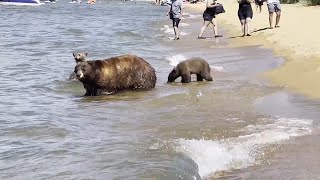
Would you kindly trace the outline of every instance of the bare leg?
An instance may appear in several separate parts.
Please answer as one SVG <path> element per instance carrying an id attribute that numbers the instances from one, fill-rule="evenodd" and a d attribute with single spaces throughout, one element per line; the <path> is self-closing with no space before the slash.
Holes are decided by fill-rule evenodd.
<path id="1" fill-rule="evenodd" d="M 240 20 L 242 32 L 243 34 L 244 37 L 245 35 L 245 28 L 244 23 L 245 25 L 245 20 Z"/>
<path id="2" fill-rule="evenodd" d="M 275 27 L 280 27 L 278 25 L 280 20 L 281 12 L 282 11 L 278 11 L 277 13 L 276 11 L 276 23 Z"/>
<path id="3" fill-rule="evenodd" d="M 250 36 L 249 31 L 249 24 L 251 20 L 251 18 L 247 18 L 245 22 L 245 32 L 247 33 L 244 33 L 248 36 Z"/>
<path id="4" fill-rule="evenodd" d="M 210 21 L 204 21 L 204 24 L 202 28 L 201 29 L 200 33 L 198 37 L 202 37 L 203 34 L 209 25 L 210 23 Z"/>
<path id="5" fill-rule="evenodd" d="M 272 26 L 273 18 L 273 12 L 269 12 L 269 24 L 270 26 L 268 27 L 273 28 Z"/>
<path id="6" fill-rule="evenodd" d="M 259 5 L 259 11 L 261 14 L 262 10 L 262 5 Z"/>
<path id="7" fill-rule="evenodd" d="M 178 25 L 180 20 L 176 18 L 173 18 L 172 20 L 172 24 L 174 31 L 175 36 L 175 40 L 179 39 L 180 31 L 179 33 Z"/>
<path id="8" fill-rule="evenodd" d="M 176 38 L 178 38 L 180 33 L 179 34 L 179 30 L 178 27 L 174 26 L 175 39 Z"/>
<path id="9" fill-rule="evenodd" d="M 213 18 L 212 22 L 213 26 L 214 36 L 216 37 L 218 35 L 218 31 L 216 18 Z"/>

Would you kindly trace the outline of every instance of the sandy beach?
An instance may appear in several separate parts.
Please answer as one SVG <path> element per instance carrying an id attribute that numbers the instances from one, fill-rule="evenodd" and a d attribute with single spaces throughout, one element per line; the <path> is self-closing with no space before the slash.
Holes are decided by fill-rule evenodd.
<path id="1" fill-rule="evenodd" d="M 264 3 L 261 13 L 257 12 L 254 2 L 252 5 L 254 15 L 250 27 L 252 36 L 243 38 L 238 36 L 242 35 L 239 19 L 237 18 L 238 4 L 236 0 L 228 0 L 226 1 L 220 1 L 225 7 L 226 13 L 217 16 L 218 23 L 228 30 L 228 34 L 226 35 L 231 41 L 231 46 L 240 46 L 261 45 L 274 50 L 275 55 L 279 56 L 285 59 L 285 63 L 280 67 L 264 74 L 275 84 L 286 87 L 290 90 L 296 92 L 315 98 L 320 98 L 320 84 L 315 82 L 315 80 L 320 78 L 320 62 L 318 61 L 320 58 L 320 36 L 318 33 L 320 26 L 320 21 L 316 20 L 320 18 L 320 6 L 307 6 L 300 4 L 282 4 L 282 15 L 279 24 L 281 28 L 267 29 L 269 27 L 268 16 L 268 11 L 266 3 Z M 200 3 L 196 4 L 186 4 L 185 8 L 188 12 L 188 9 L 202 13 L 205 8 L 205 3 Z"/>

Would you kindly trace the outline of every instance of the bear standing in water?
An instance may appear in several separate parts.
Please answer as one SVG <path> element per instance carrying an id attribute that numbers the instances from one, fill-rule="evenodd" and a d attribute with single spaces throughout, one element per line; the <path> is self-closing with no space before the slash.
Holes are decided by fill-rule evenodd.
<path id="1" fill-rule="evenodd" d="M 211 70 L 209 64 L 203 59 L 198 57 L 194 57 L 194 58 L 189 59 L 181 62 L 171 71 L 168 77 L 168 83 L 174 82 L 177 78 L 181 76 L 181 82 L 184 83 L 190 83 L 191 81 L 191 74 L 196 74 L 197 76 L 197 81 L 203 81 L 203 79 L 207 80 L 208 81 L 213 81 L 213 79 L 210 73 Z"/>
<path id="2" fill-rule="evenodd" d="M 133 55 L 123 55 L 109 58 L 104 60 L 86 61 L 78 63 L 75 68 L 74 72 L 76 75 L 78 80 L 83 83 L 84 87 L 86 90 L 85 96 L 98 96 L 104 94 L 111 94 L 121 90 L 130 89 L 145 89 L 154 88 L 157 80 L 154 68 L 147 62 L 143 59 L 137 56 Z"/>

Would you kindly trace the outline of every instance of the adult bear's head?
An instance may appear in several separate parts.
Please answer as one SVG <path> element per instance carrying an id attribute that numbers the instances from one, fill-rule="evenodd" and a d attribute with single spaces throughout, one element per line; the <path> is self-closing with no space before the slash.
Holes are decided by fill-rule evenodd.
<path id="1" fill-rule="evenodd" d="M 179 76 L 179 73 L 176 68 L 177 67 L 173 68 L 173 69 L 168 76 L 168 80 L 167 83 L 170 83 L 175 81 L 175 78 L 176 80 Z"/>
<path id="2" fill-rule="evenodd" d="M 92 65 L 92 63 L 86 62 L 82 62 L 78 63 L 75 67 L 74 73 L 75 73 L 78 80 L 81 81 L 87 81 L 94 80 L 95 76 L 95 74 L 96 74 L 94 69 Z"/>

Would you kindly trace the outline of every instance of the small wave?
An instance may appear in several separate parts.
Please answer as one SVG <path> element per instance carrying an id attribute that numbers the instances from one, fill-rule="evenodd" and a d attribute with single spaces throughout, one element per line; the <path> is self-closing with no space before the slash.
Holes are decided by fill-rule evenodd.
<path id="1" fill-rule="evenodd" d="M 173 28 L 169 27 L 168 25 L 164 25 L 164 27 L 159 29 L 162 31 L 164 31 L 165 34 L 168 34 L 173 35 L 174 33 L 174 32 Z M 186 36 L 190 34 L 191 33 L 181 32 L 180 31 L 180 36 Z"/>
<path id="2" fill-rule="evenodd" d="M 179 26 L 186 27 L 186 26 L 190 26 L 190 24 L 186 23 L 180 23 Z"/>
<path id="3" fill-rule="evenodd" d="M 201 176 L 205 178 L 218 171 L 243 168 L 257 164 L 259 164 L 258 158 L 262 156 L 263 158 L 263 153 L 262 148 L 269 144 L 276 144 L 294 137 L 306 135 L 312 132 L 312 120 L 279 118 L 280 119 L 273 120 L 273 123 L 265 125 L 250 125 L 241 130 L 250 134 L 237 137 L 220 140 L 208 140 L 200 139 L 202 140 L 190 139 L 179 139 L 175 140 L 176 150 L 185 154 L 195 161 L 198 164 L 200 177 Z"/>
<path id="4" fill-rule="evenodd" d="M 216 66 L 210 65 L 210 68 L 216 71 L 221 71 L 219 72 L 224 71 L 224 67 L 220 66 Z"/>
<path id="5" fill-rule="evenodd" d="M 186 36 L 190 34 L 191 33 L 182 32 L 181 31 L 180 36 Z"/>
<path id="6" fill-rule="evenodd" d="M 169 34 L 174 34 L 173 29 L 174 28 L 170 28 L 168 25 L 164 25 L 164 27 L 159 29 L 162 31 L 164 31 L 164 33 Z"/>
<path id="7" fill-rule="evenodd" d="M 175 67 L 175 66 L 181 62 L 182 61 L 187 59 L 184 55 L 180 54 L 172 56 L 166 58 L 166 60 L 168 60 L 170 65 Z"/>
<path id="8" fill-rule="evenodd" d="M 184 13 L 181 15 L 185 16 L 190 15 L 190 13 Z"/>
<path id="9" fill-rule="evenodd" d="M 189 14 L 189 17 L 186 17 L 192 19 L 198 18 L 203 16 L 200 14 Z"/>

